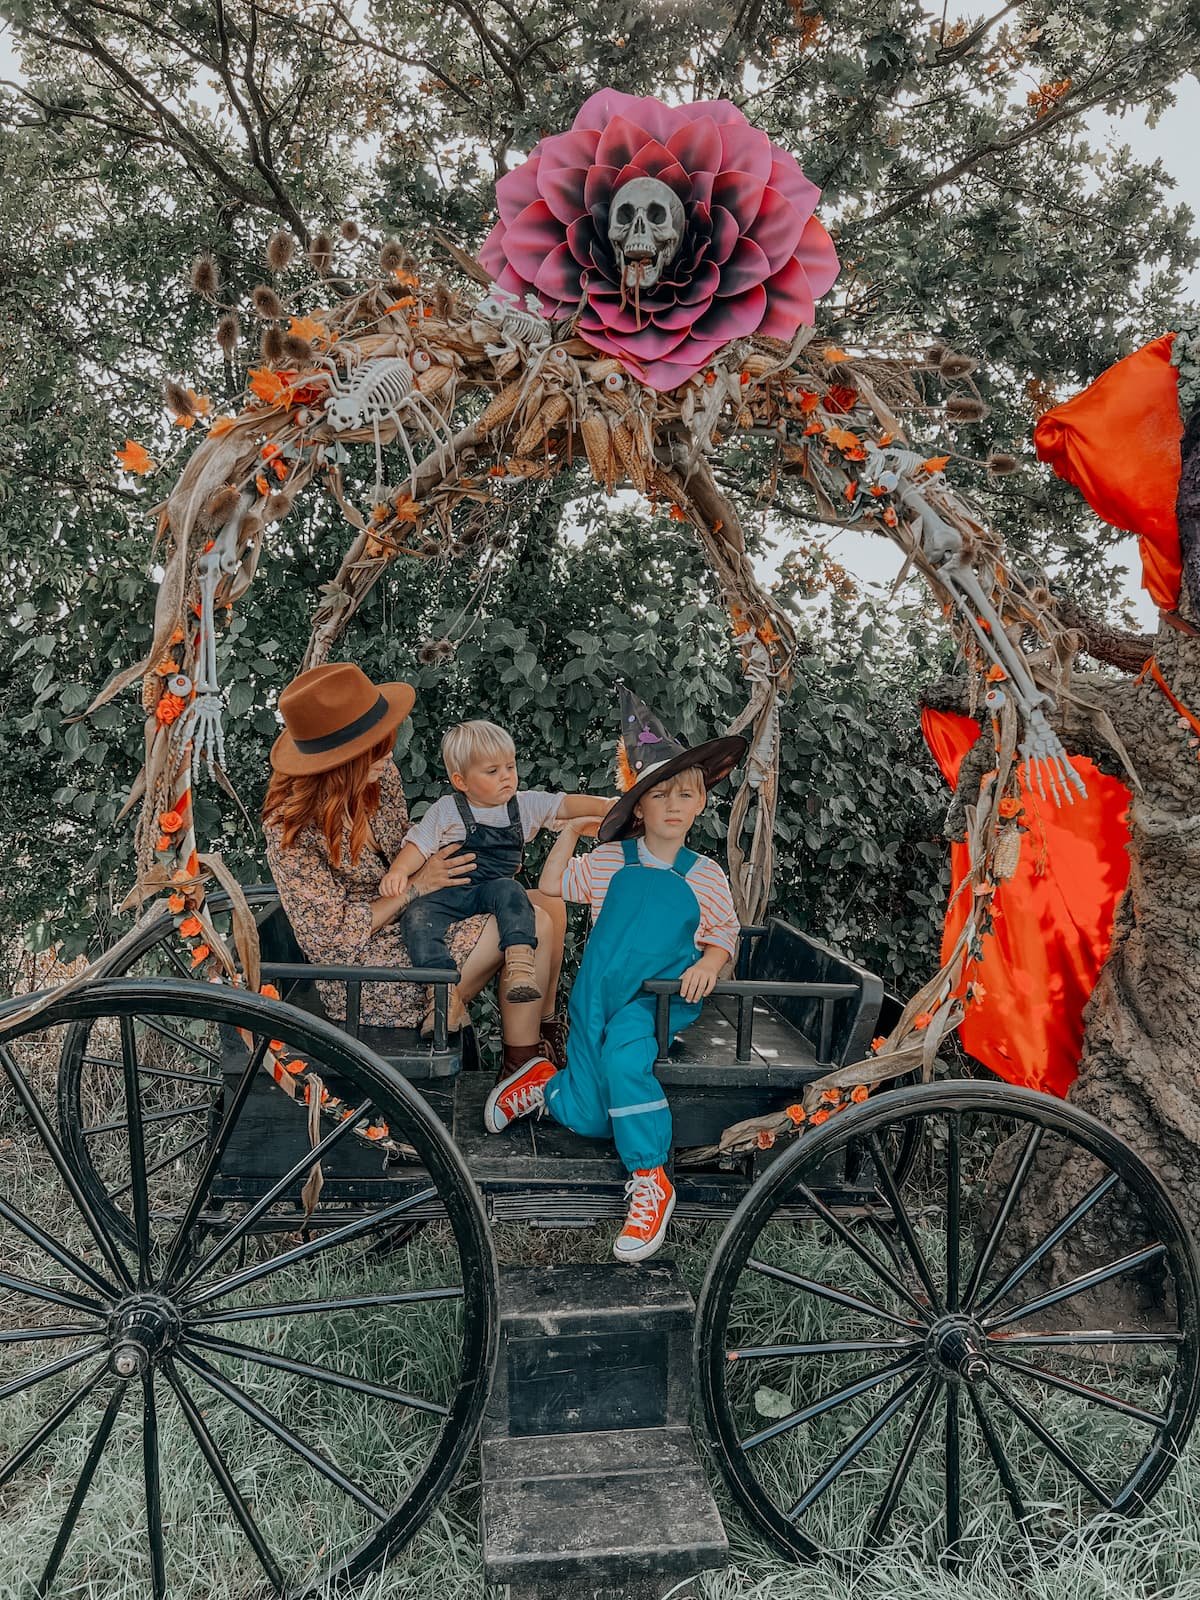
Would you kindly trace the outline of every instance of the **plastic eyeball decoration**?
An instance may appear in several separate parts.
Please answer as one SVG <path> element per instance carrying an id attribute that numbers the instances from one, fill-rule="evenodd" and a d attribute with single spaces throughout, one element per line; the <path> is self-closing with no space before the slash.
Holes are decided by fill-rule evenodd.
<path id="1" fill-rule="evenodd" d="M 1007 697 L 1003 690 L 997 687 L 989 690 L 985 696 L 985 703 L 990 710 L 998 712 L 1007 702 Z"/>
<path id="2" fill-rule="evenodd" d="M 890 469 L 877 476 L 876 483 L 887 492 L 893 492 L 899 484 L 899 475 Z"/>
<path id="3" fill-rule="evenodd" d="M 193 688 L 192 680 L 186 674 L 178 673 L 169 679 L 167 685 L 168 692 L 180 699 L 187 699 L 191 695 Z"/>
<path id="4" fill-rule="evenodd" d="M 550 359 L 560 366 L 566 366 L 569 361 L 569 356 L 565 349 L 560 346 L 551 348 Z"/>
<path id="5" fill-rule="evenodd" d="M 415 372 L 422 373 L 428 371 L 432 364 L 432 358 L 426 350 L 414 350 L 410 357 L 410 364 Z"/>
<path id="6" fill-rule="evenodd" d="M 614 372 L 609 374 L 603 379 L 605 389 L 611 392 L 620 392 L 625 386 L 625 380 L 623 375 L 619 373 Z"/>

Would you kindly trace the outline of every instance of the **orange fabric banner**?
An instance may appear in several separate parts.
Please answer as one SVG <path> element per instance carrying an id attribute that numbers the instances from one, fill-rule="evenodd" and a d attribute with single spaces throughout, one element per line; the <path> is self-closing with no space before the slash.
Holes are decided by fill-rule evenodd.
<path id="1" fill-rule="evenodd" d="M 965 1050 L 1004 1080 L 1063 1097 L 1077 1074 L 1083 1039 L 1083 1011 L 1111 945 L 1114 913 L 1129 875 L 1127 812 L 1131 792 L 1119 780 L 1100 773 L 1090 759 L 1071 757 L 1087 787 L 1087 795 L 1061 807 L 1020 785 L 1025 832 L 1016 875 L 997 886 L 992 901 L 993 930 L 982 937 L 982 961 L 969 963 L 962 983 L 972 982 L 981 996 L 968 1002 L 959 1032 Z M 978 724 L 969 717 L 927 710 L 921 714 L 925 741 L 951 787 L 956 787 L 961 762 L 980 734 Z M 967 891 L 957 894 L 970 865 L 965 843 L 951 845 L 951 889 L 941 953 L 945 960 L 967 917 Z"/>
<path id="2" fill-rule="evenodd" d="M 1173 612 L 1178 605 L 1181 575 L 1180 543 L 1175 507 L 1181 468 L 1182 421 L 1179 410 L 1176 369 L 1169 364 L 1174 334 L 1166 334 L 1111 366 L 1085 390 L 1042 416 L 1033 430 L 1036 453 L 1062 479 L 1075 486 L 1100 518 L 1138 537 L 1145 587 L 1159 608 Z"/>

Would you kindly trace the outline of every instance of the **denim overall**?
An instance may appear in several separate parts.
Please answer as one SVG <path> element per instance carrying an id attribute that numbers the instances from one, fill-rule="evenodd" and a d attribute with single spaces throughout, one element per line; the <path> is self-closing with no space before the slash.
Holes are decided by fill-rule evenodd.
<path id="1" fill-rule="evenodd" d="M 693 851 L 681 848 L 670 870 L 642 866 L 635 839 L 623 843 L 624 864 L 610 882 L 598 920 L 589 937 L 570 999 L 566 1066 L 545 1085 L 545 1106 L 555 1119 L 581 1135 L 613 1138 L 621 1160 L 630 1172 L 665 1165 L 670 1155 L 672 1126 L 668 1103 L 652 1068 L 657 1055 L 654 996 L 639 993 L 645 980 L 677 978 L 698 959 L 699 904 L 686 879 L 699 858 Z M 696 1020 L 702 1007 L 673 997 L 670 1003 L 670 1026 L 673 1034 Z"/>
<path id="2" fill-rule="evenodd" d="M 537 946 L 534 911 L 525 889 L 514 880 L 524 861 L 524 829 L 515 795 L 508 804 L 508 825 L 480 824 L 463 795 L 455 789 L 454 797 L 467 834 L 461 848 L 476 857 L 469 882 L 416 897 L 398 919 L 412 964 L 417 967 L 445 968 L 451 964 L 445 942 L 446 931 L 452 924 L 476 914 L 491 914 L 497 919 L 501 951 L 515 945 Z"/>

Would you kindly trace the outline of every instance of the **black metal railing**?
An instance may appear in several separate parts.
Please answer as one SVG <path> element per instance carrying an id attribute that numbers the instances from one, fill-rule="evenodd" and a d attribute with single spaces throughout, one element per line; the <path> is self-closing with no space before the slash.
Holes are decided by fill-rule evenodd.
<path id="1" fill-rule="evenodd" d="M 857 985 L 848 983 L 793 982 L 762 980 L 732 980 L 718 982 L 711 992 L 713 997 L 727 996 L 737 998 L 736 1061 L 741 1064 L 750 1063 L 753 1038 L 754 1002 L 760 999 L 814 999 L 822 1001 L 818 1038 L 812 1042 L 818 1064 L 831 1065 L 834 1005 L 839 1001 L 858 996 L 861 991 Z M 647 980 L 641 990 L 656 997 L 655 1024 L 658 1064 L 668 1062 L 672 1034 L 669 1011 L 671 998 L 680 995 L 680 979 L 667 980 Z"/>
<path id="2" fill-rule="evenodd" d="M 289 985 L 318 981 L 343 983 L 346 990 L 346 1015 L 344 1023 L 334 1020 L 357 1040 L 361 1035 L 361 991 L 364 983 L 398 984 L 407 983 L 433 988 L 434 1016 L 431 1044 L 434 1051 L 443 1052 L 448 1049 L 449 988 L 460 980 L 457 969 L 373 967 L 282 962 L 263 962 L 260 975 L 265 980 Z"/>

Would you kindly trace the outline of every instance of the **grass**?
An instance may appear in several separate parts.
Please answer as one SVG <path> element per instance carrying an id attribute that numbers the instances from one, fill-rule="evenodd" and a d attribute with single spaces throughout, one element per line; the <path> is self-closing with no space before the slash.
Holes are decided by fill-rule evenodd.
<path id="1" fill-rule="evenodd" d="M 1146 1514 L 1098 1533 L 1066 1534 L 1057 1550 L 1033 1549 L 1015 1539 L 990 1462 L 971 1451 L 964 1467 L 966 1564 L 953 1569 L 938 1565 L 929 1536 L 940 1526 L 941 1409 L 914 1464 L 902 1522 L 870 1565 L 854 1571 L 830 1560 L 799 1568 L 780 1559 L 738 1513 L 714 1466 L 711 1474 L 732 1547 L 728 1570 L 700 1577 L 687 1592 L 711 1600 L 1081 1600 L 1200 1597 L 1200 1463 L 1190 1450 Z M 461 1328 L 457 1301 L 224 1326 L 213 1331 L 444 1402 L 452 1394 Z M 382 1501 L 399 1495 L 432 1446 L 437 1420 L 352 1393 L 323 1390 L 294 1375 L 214 1355 L 216 1368 L 322 1450 Z M 302 1562 L 323 1548 L 325 1561 L 369 1528 L 371 1519 L 191 1374 L 184 1379 L 271 1545 Z M 172 1600 L 258 1600 L 262 1577 L 164 1383 L 159 1385 L 162 1480 Z M 133 1600 L 150 1592 L 143 1534 L 140 1412 L 131 1393 L 97 1475 L 55 1594 Z M 108 1394 L 86 1402 L 57 1433 L 54 1446 L 0 1492 L 0 1600 L 24 1600 L 45 1559 Z M 479 1600 L 484 1593 L 477 1537 L 478 1467 L 474 1457 L 411 1544 L 356 1587 L 367 1600 Z M 369 1293 L 452 1282 L 458 1271 L 448 1228 L 434 1223 L 393 1255 L 378 1259 L 357 1251 L 286 1270 L 240 1293 L 239 1304 Z M 11 1096 L 0 1087 L 0 1162 L 5 1196 L 83 1254 L 88 1241 Z M 878 1334 L 878 1327 L 836 1306 L 782 1296 L 757 1277 L 740 1285 L 731 1312 L 731 1339 L 740 1343 Z M 814 1533 L 837 1550 L 849 1543 L 877 1502 L 907 1425 L 902 1414 L 821 1505 Z M 814 1223 L 773 1225 L 757 1247 L 760 1256 L 865 1293 L 871 1276 L 853 1254 Z M 759 1468 L 787 1499 L 829 1459 L 870 1412 L 863 1408 L 764 1446 Z M 812 1397 L 811 1367 L 771 1360 L 746 1364 L 730 1385 L 742 1435 Z M 1096 1473 L 1113 1480 L 1114 1462 L 1136 1433 L 1063 1395 L 1039 1390 L 1037 1411 Z M 499 1259 L 532 1264 L 609 1260 L 612 1223 L 592 1228 L 541 1232 L 510 1224 L 494 1232 Z M 0 1404 L 0 1461 L 79 1381 L 67 1372 Z M 1039 1504 L 1054 1527 L 1064 1484 L 1043 1451 L 1017 1424 L 1006 1433 L 1028 1502 Z M 1117 1370 L 1097 1360 L 1093 1381 L 1152 1409 L 1166 1393 L 1162 1362 L 1145 1352 Z M 79 1287 L 10 1227 L 1 1226 L 0 1269 L 66 1287 Z M 670 1250 L 696 1292 L 720 1233 L 716 1226 L 677 1225 Z M 78 1344 L 54 1340 L 34 1346 L 0 1346 L 0 1384 Z M 0 1293 L 0 1327 L 58 1322 L 70 1314 Z M 48 1100 L 60 1040 L 32 1041 L 25 1060 Z M 942 1245 L 939 1217 L 932 1210 L 920 1226 L 922 1245 L 936 1265 Z M 871 1369 L 872 1361 L 854 1357 L 816 1392 Z M 166 1171 L 159 1194 L 172 1202 L 178 1174 Z"/>

